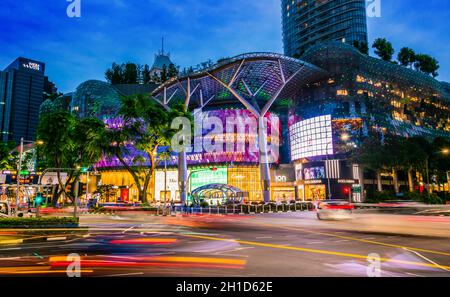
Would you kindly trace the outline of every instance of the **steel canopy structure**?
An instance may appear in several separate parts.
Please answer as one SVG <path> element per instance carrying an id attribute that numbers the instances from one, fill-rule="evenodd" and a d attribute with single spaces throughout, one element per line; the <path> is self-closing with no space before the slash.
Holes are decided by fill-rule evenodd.
<path id="1" fill-rule="evenodd" d="M 170 80 L 159 87 L 152 93 L 151 97 L 167 109 L 176 104 L 183 104 L 187 110 L 203 109 L 224 106 L 242 107 L 248 110 L 258 119 L 262 125 L 264 118 L 277 101 L 293 99 L 303 85 L 319 81 L 328 76 L 327 72 L 309 63 L 282 55 L 273 53 L 248 53 L 231 58 L 226 59 L 207 69 Z M 269 165 L 267 161 L 267 148 L 261 147 L 260 167 L 264 202 L 270 202 L 270 180 Z M 181 153 L 179 157 L 179 179 L 182 202 L 186 201 L 187 170 L 186 153 Z M 261 128 L 259 132 L 260 145 L 267 146 L 267 135 Z"/>
<path id="2" fill-rule="evenodd" d="M 300 86 L 319 80 L 328 74 L 325 71 L 309 63 L 275 53 L 247 53 L 225 60 L 207 69 L 170 80 L 159 87 L 152 94 L 153 98 L 165 106 L 182 103 L 190 110 L 226 104 L 234 104 L 239 103 L 258 116 L 266 114 L 277 99 L 288 99 L 294 96 Z"/>

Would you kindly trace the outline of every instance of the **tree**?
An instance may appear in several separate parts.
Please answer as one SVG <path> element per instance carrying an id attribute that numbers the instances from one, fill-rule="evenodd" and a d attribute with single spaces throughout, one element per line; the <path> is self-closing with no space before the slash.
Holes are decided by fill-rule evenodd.
<path id="1" fill-rule="evenodd" d="M 164 64 L 162 69 L 160 77 L 161 83 L 163 83 L 167 81 L 168 79 L 168 70 L 166 65 Z"/>
<path id="2" fill-rule="evenodd" d="M 405 143 L 405 149 L 404 170 L 407 172 L 408 176 L 409 191 L 412 192 L 414 191 L 414 184 L 413 171 L 423 172 L 425 167 L 425 163 L 428 153 L 430 146 L 429 142 L 425 138 L 421 137 L 413 137 L 407 139 Z"/>
<path id="3" fill-rule="evenodd" d="M 99 144 L 105 141 L 101 138 L 106 134 L 102 131 L 105 129 L 103 122 L 95 118 L 85 118 L 78 121 L 73 114 L 64 110 L 57 109 L 46 113 L 41 114 L 38 129 L 38 139 L 44 143 L 38 147 L 38 154 L 44 159 L 41 163 L 45 164 L 45 168 L 66 168 L 73 169 L 68 172 L 68 177 L 64 183 L 61 177 L 61 172 L 57 171 L 59 190 L 55 196 L 54 202 L 63 194 L 70 199 L 74 198 L 65 189 L 76 180 L 80 174 L 76 169 L 82 167 L 90 167 L 100 159 L 102 154 L 102 149 Z"/>
<path id="4" fill-rule="evenodd" d="M 151 76 L 150 69 L 149 65 L 145 64 L 141 73 L 142 81 L 143 84 L 148 84 L 151 80 L 152 79 Z"/>
<path id="5" fill-rule="evenodd" d="M 448 151 L 446 151 L 450 149 L 450 142 L 449 138 L 437 137 L 430 145 L 429 162 L 430 176 L 435 176 L 436 178 L 435 182 L 439 183 L 443 183 L 447 182 L 447 173 L 450 169 L 450 157 Z"/>
<path id="6" fill-rule="evenodd" d="M 16 147 L 16 143 L 12 141 L 7 141 L 9 142 L 0 142 L 0 170 L 13 170 L 17 169 L 17 165 L 16 165 L 18 158 L 18 153 L 14 151 L 15 147 Z"/>
<path id="7" fill-rule="evenodd" d="M 169 66 L 167 74 L 169 79 L 177 77 L 179 73 L 178 69 L 177 69 L 173 63 L 172 62 Z"/>
<path id="8" fill-rule="evenodd" d="M 361 145 L 359 149 L 355 151 L 351 159 L 356 163 L 362 165 L 370 170 L 372 170 L 376 173 L 377 179 L 377 187 L 378 191 L 382 192 L 381 172 L 386 169 L 385 162 L 385 149 L 378 137 L 372 135 L 364 140 Z"/>
<path id="9" fill-rule="evenodd" d="M 399 61 L 400 65 L 407 67 L 409 67 L 413 65 L 416 61 L 416 54 L 414 50 L 410 48 L 406 47 L 403 47 L 398 54 L 397 60 Z"/>
<path id="10" fill-rule="evenodd" d="M 139 69 L 138 65 L 129 62 L 124 65 L 123 76 L 123 83 L 130 84 L 137 84 L 138 82 L 139 72 L 138 68 Z"/>
<path id="11" fill-rule="evenodd" d="M 170 128 L 172 119 L 181 116 L 187 117 L 188 115 L 182 106 L 175 106 L 170 110 L 166 110 L 156 102 L 143 95 L 134 95 L 121 98 L 121 105 L 119 110 L 117 116 L 123 120 L 123 127 L 120 129 L 108 129 L 106 132 L 106 141 L 102 141 L 104 153 L 107 158 L 116 157 L 122 165 L 132 176 L 139 193 L 139 200 L 143 202 L 147 202 L 147 192 L 152 176 L 162 160 L 161 156 L 170 152 L 170 141 L 177 131 Z M 138 153 L 134 155 L 130 153 L 134 150 L 130 147 L 131 142 Z"/>
<path id="12" fill-rule="evenodd" d="M 121 65 L 114 63 L 113 63 L 111 68 L 107 69 L 107 70 L 105 73 L 105 77 L 108 82 L 114 85 L 115 84 L 120 84 L 124 82 L 123 73 L 123 68 Z"/>
<path id="13" fill-rule="evenodd" d="M 366 55 L 370 54 L 369 53 L 369 47 L 367 42 L 361 41 L 361 42 L 356 40 L 353 42 L 353 46 L 359 50 L 362 53 Z"/>
<path id="14" fill-rule="evenodd" d="M 415 62 L 414 67 L 415 65 L 416 70 L 418 70 L 429 75 L 433 76 L 434 78 L 438 76 L 438 69 L 440 68 L 439 63 L 436 59 L 428 55 L 424 54 L 418 54 L 417 56 L 416 54 Z"/>
<path id="15" fill-rule="evenodd" d="M 375 50 L 375 54 L 385 61 L 391 61 L 395 51 L 391 43 L 384 38 L 379 38 L 374 41 L 374 42 L 372 46 Z"/>

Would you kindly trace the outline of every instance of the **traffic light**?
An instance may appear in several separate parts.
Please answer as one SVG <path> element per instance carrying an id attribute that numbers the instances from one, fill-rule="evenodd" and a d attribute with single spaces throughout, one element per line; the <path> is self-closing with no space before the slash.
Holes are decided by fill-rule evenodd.
<path id="1" fill-rule="evenodd" d="M 344 187 L 344 189 L 343 190 L 345 195 L 349 195 L 351 190 L 350 189 L 349 187 Z"/>
<path id="2" fill-rule="evenodd" d="M 42 193 L 37 193 L 35 199 L 34 198 L 35 206 L 40 206 L 43 202 L 44 199 L 43 198 Z"/>

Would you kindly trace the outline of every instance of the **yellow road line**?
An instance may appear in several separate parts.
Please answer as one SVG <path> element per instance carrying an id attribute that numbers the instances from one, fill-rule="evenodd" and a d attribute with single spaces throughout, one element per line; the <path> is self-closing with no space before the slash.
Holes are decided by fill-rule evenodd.
<path id="1" fill-rule="evenodd" d="M 23 243 L 23 239 L 14 239 L 10 240 L 2 240 L 0 241 L 0 245 L 18 244 L 19 244 Z"/>
<path id="2" fill-rule="evenodd" d="M 369 256 L 356 254 L 339 252 L 306 248 L 289 246 L 282 245 L 257 242 L 229 239 L 207 236 L 194 235 L 182 234 L 182 236 L 193 238 L 210 240 L 217 241 L 233 242 L 238 243 L 245 245 L 249 245 L 263 247 L 296 251 L 311 253 L 344 257 L 358 259 L 363 260 L 367 260 Z M 432 264 L 416 262 L 400 260 L 384 258 L 380 258 L 380 262 L 386 262 L 416 266 L 436 268 L 440 269 L 444 268 L 446 269 L 450 269 L 450 266 L 445 266 L 436 264 Z"/>
<path id="3" fill-rule="evenodd" d="M 321 235 L 354 241 L 377 245 L 397 248 L 402 249 L 407 249 L 422 252 L 446 256 L 450 256 L 450 253 L 446 252 L 430 250 L 399 245 L 380 242 L 371 240 L 367 240 L 349 236 L 346 236 L 329 233 L 319 232 L 308 230 L 290 227 L 284 226 L 275 226 L 263 223 L 257 222 L 253 222 L 263 226 L 275 228 L 280 228 L 288 230 L 298 231 L 312 234 Z"/>

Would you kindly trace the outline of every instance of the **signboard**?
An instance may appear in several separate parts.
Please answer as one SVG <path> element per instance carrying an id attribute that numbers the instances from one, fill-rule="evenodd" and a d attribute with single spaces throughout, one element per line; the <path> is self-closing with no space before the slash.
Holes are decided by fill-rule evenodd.
<path id="1" fill-rule="evenodd" d="M 47 172 L 41 179 L 41 184 L 44 185 L 57 185 L 59 184 L 56 172 Z M 67 173 L 61 172 L 60 175 L 62 183 L 66 183 L 67 177 Z"/>
<path id="2" fill-rule="evenodd" d="M 228 172 L 227 168 L 223 167 L 224 168 L 219 168 L 215 171 L 210 170 L 206 169 L 202 171 L 195 172 L 191 174 L 190 185 L 190 191 L 192 191 L 200 187 L 211 184 L 227 184 L 228 182 Z"/>
<path id="3" fill-rule="evenodd" d="M 172 199 L 177 200 L 176 194 L 179 192 L 178 176 L 178 172 L 173 170 L 168 170 L 167 172 L 167 176 L 166 191 L 168 192 L 167 196 L 167 200 L 171 201 Z M 164 199 L 164 196 L 160 194 L 164 192 L 164 188 L 165 178 L 164 171 L 156 171 L 155 176 L 155 198 L 158 202 Z"/>
<path id="4" fill-rule="evenodd" d="M 0 184 L 5 184 L 6 182 L 6 180 L 7 174 L 0 174 Z"/>
<path id="5" fill-rule="evenodd" d="M 294 161 L 306 158 L 319 156 L 332 155 L 334 151 L 333 148 L 333 140 L 331 115 L 327 115 L 325 116 L 321 116 L 298 122 L 290 126 L 291 159 Z"/>
<path id="6" fill-rule="evenodd" d="M 42 65 L 38 63 L 29 61 L 22 63 L 22 67 L 28 69 L 34 70 L 37 71 L 41 71 L 42 69 Z"/>

